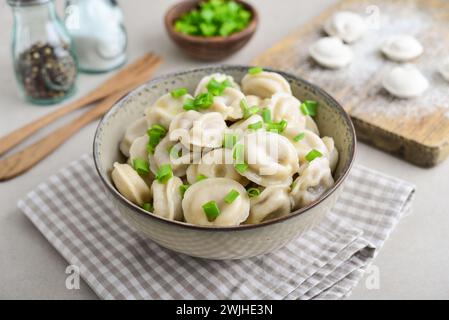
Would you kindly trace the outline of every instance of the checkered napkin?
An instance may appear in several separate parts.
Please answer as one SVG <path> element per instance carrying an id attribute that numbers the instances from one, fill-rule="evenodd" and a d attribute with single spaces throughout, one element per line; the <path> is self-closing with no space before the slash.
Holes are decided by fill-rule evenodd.
<path id="1" fill-rule="evenodd" d="M 39 185 L 18 203 L 19 207 L 49 241 L 70 264 L 78 266 L 82 277 L 100 298 L 109 299 L 338 299 L 347 296 L 363 275 L 364 271 L 402 216 L 409 209 L 415 188 L 408 183 L 359 166 L 354 167 L 349 177 L 342 195 L 324 222 L 277 252 L 258 257 L 240 260 L 216 261 L 194 258 L 165 249 L 133 230 L 110 204 L 97 177 L 91 156 L 85 155 Z"/>

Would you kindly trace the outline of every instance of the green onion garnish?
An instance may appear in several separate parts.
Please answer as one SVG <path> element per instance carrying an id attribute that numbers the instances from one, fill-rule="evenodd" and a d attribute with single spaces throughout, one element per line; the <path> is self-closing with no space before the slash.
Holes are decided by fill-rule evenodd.
<path id="1" fill-rule="evenodd" d="M 231 84 L 226 78 L 224 81 L 220 82 L 214 78 L 207 84 L 207 88 L 208 92 L 215 96 L 219 96 L 223 93 L 226 88 L 231 86 Z"/>
<path id="2" fill-rule="evenodd" d="M 243 117 L 246 119 L 253 115 L 258 113 L 260 110 L 260 108 L 256 106 L 249 107 L 248 103 L 247 103 L 246 99 L 242 99 L 240 102 L 240 106 L 242 110 L 243 114 Z"/>
<path id="3" fill-rule="evenodd" d="M 301 140 L 305 137 L 305 133 L 303 132 L 299 134 L 294 137 L 293 139 L 295 142 L 299 142 Z"/>
<path id="4" fill-rule="evenodd" d="M 263 128 L 263 122 L 261 121 L 259 121 L 248 125 L 248 129 L 255 130 L 257 130 Z"/>
<path id="5" fill-rule="evenodd" d="M 234 202 L 236 198 L 240 196 L 240 193 L 234 189 L 233 189 L 225 196 L 224 201 L 228 204 L 230 204 Z"/>
<path id="6" fill-rule="evenodd" d="M 190 186 L 189 184 L 183 184 L 179 186 L 179 190 L 182 197 L 184 197 L 184 195 L 187 190 Z"/>
<path id="7" fill-rule="evenodd" d="M 251 198 L 259 196 L 261 192 L 260 189 L 256 188 L 249 188 L 247 191 L 248 196 Z"/>
<path id="8" fill-rule="evenodd" d="M 267 130 L 273 132 L 282 133 L 286 128 L 288 124 L 286 120 L 282 120 L 278 123 L 268 123 L 267 126 Z"/>
<path id="9" fill-rule="evenodd" d="M 211 93 L 207 92 L 206 93 L 202 93 L 198 95 L 195 99 L 187 99 L 184 104 L 183 109 L 186 110 L 193 110 L 206 109 L 210 107 L 212 105 L 213 101 L 213 96 Z"/>
<path id="10" fill-rule="evenodd" d="M 170 147 L 169 152 L 170 158 L 175 159 L 179 159 L 181 157 L 182 153 L 182 149 L 177 145 L 174 145 Z"/>
<path id="11" fill-rule="evenodd" d="M 308 162 L 310 162 L 319 157 L 321 157 L 324 155 L 321 152 L 315 149 L 312 149 L 305 157 Z"/>
<path id="12" fill-rule="evenodd" d="M 260 73 L 264 71 L 262 67 L 253 67 L 249 69 L 248 72 L 248 73 L 252 75 Z"/>
<path id="13" fill-rule="evenodd" d="M 177 88 L 179 89 L 174 89 L 176 90 L 171 91 L 171 96 L 174 98 L 179 98 L 187 94 L 188 92 L 189 91 L 185 88 Z"/>
<path id="14" fill-rule="evenodd" d="M 196 110 L 194 102 L 195 100 L 190 98 L 188 99 L 186 99 L 183 106 L 183 109 L 187 111 L 192 110 Z"/>
<path id="15" fill-rule="evenodd" d="M 166 164 L 159 167 L 156 174 L 156 177 L 155 177 L 159 182 L 164 184 L 173 177 L 173 172 L 170 164 Z"/>
<path id="16" fill-rule="evenodd" d="M 204 180 L 208 178 L 206 175 L 200 174 L 196 177 L 196 182 L 198 182 Z"/>
<path id="17" fill-rule="evenodd" d="M 230 133 L 226 133 L 225 135 L 224 133 L 223 147 L 228 149 L 232 149 L 236 143 L 238 138 L 237 135 Z"/>
<path id="18" fill-rule="evenodd" d="M 317 115 L 318 102 L 311 100 L 306 100 L 300 105 L 300 109 L 304 115 L 313 117 Z"/>
<path id="19" fill-rule="evenodd" d="M 263 121 L 266 123 L 271 123 L 272 121 L 272 119 L 271 110 L 267 108 L 265 108 L 264 110 L 263 108 L 262 115 Z"/>
<path id="20" fill-rule="evenodd" d="M 219 208 L 216 202 L 212 200 L 202 205 L 203 210 L 210 222 L 216 219 L 220 214 L 221 213 Z"/>
<path id="21" fill-rule="evenodd" d="M 244 159 L 244 145 L 242 144 L 236 144 L 234 147 L 233 155 L 233 159 L 236 160 L 236 163 L 243 163 Z"/>
<path id="22" fill-rule="evenodd" d="M 136 172 L 140 175 L 145 176 L 143 175 L 148 175 L 150 171 L 149 170 L 149 164 L 147 160 L 136 158 L 137 159 L 133 159 L 133 167 Z"/>
<path id="23" fill-rule="evenodd" d="M 153 205 L 150 203 L 143 203 L 142 206 L 143 209 L 149 212 L 153 212 L 154 210 Z"/>
<path id="24" fill-rule="evenodd" d="M 249 166 L 245 163 L 240 163 L 242 164 L 235 164 L 234 166 L 237 172 L 240 172 L 238 173 L 242 174 L 247 171 Z"/>
<path id="25" fill-rule="evenodd" d="M 159 124 L 153 124 L 151 128 L 147 131 L 147 133 L 149 137 L 149 141 L 147 147 L 147 152 L 153 155 L 156 147 L 159 143 L 165 136 L 167 132 L 166 128 Z"/>

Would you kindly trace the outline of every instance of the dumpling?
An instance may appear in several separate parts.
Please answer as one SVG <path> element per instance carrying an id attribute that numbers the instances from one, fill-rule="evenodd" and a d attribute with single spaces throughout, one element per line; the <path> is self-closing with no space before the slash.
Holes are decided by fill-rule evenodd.
<path id="1" fill-rule="evenodd" d="M 127 199 L 133 203 L 140 206 L 151 201 L 152 194 L 150 189 L 141 176 L 128 164 L 120 164 L 116 162 L 113 166 L 113 170 L 111 174 L 112 180 L 114 184 L 121 194 Z"/>
<path id="2" fill-rule="evenodd" d="M 323 156 L 328 157 L 328 150 L 325 144 L 319 136 L 312 132 L 307 130 L 302 130 L 299 128 L 293 128 L 288 128 L 282 133 L 286 136 L 296 149 L 299 161 L 302 164 L 307 162 L 306 157 L 307 154 L 314 149 L 320 152 Z M 297 141 L 293 139 L 299 135 L 304 135 L 301 139 Z"/>
<path id="3" fill-rule="evenodd" d="M 312 58 L 320 65 L 326 68 L 334 69 L 338 69 L 346 66 L 352 61 L 353 57 L 353 53 L 350 47 L 344 44 L 341 39 L 334 37 L 324 37 L 315 42 L 309 49 L 309 53 Z"/>
<path id="4" fill-rule="evenodd" d="M 222 95 L 214 97 L 212 105 L 209 108 L 200 110 L 203 112 L 218 112 L 222 115 L 225 120 L 237 120 L 243 118 L 243 113 L 242 109 L 240 105 L 241 100 L 245 98 L 245 97 L 241 91 L 237 89 L 228 87 L 224 90 Z"/>
<path id="5" fill-rule="evenodd" d="M 327 190 L 333 186 L 334 182 L 329 165 L 329 160 L 324 157 L 319 157 L 310 162 L 300 173 L 299 177 L 294 181 L 292 189 L 290 193 L 290 197 L 294 210 L 304 207 L 320 198 Z"/>
<path id="6" fill-rule="evenodd" d="M 263 118 L 258 114 L 256 114 L 251 116 L 247 119 L 238 121 L 232 124 L 229 128 L 231 132 L 235 134 L 239 137 L 241 137 L 244 133 L 248 131 L 248 127 L 251 123 L 252 124 L 260 122 L 263 122 Z"/>
<path id="7" fill-rule="evenodd" d="M 219 177 L 232 179 L 238 182 L 244 186 L 250 182 L 246 178 L 240 175 L 235 169 L 233 163 L 233 155 L 232 150 L 228 149 L 221 148 L 219 149 L 215 149 L 209 152 L 202 157 L 200 162 L 197 167 L 196 176 L 202 174 L 209 178 Z"/>
<path id="8" fill-rule="evenodd" d="M 313 132 L 314 133 L 319 136 L 320 136 L 320 133 L 317 125 L 313 118 L 310 116 L 306 116 L 306 129 Z"/>
<path id="9" fill-rule="evenodd" d="M 238 172 L 254 183 L 267 187 L 271 185 L 291 185 L 293 174 L 298 171 L 299 167 L 298 155 L 296 150 L 292 143 L 285 137 L 280 134 L 262 131 L 257 131 L 245 135 L 238 141 L 234 147 L 234 152 L 237 158 L 241 157 L 244 159 L 236 159 L 237 164 L 243 160 L 247 167 L 246 169 Z M 238 149 L 243 150 L 241 156 Z"/>
<path id="10" fill-rule="evenodd" d="M 236 226 L 245 221 L 248 217 L 250 206 L 250 200 L 244 187 L 234 180 L 226 178 L 208 178 L 194 184 L 189 187 L 185 193 L 182 202 L 182 206 L 186 222 L 198 225 L 211 226 Z M 220 214 L 214 220 L 210 220 L 206 215 L 202 205 L 214 200 L 219 208 Z M 233 190 L 237 191 L 240 195 L 231 203 L 226 203 L 224 199 L 227 194 Z"/>
<path id="11" fill-rule="evenodd" d="M 176 220 L 181 221 L 183 217 L 182 210 L 182 198 L 180 190 L 180 187 L 183 183 L 181 179 L 175 176 L 174 176 L 164 184 L 156 180 L 153 182 L 152 186 L 154 214 L 172 220 Z"/>
<path id="12" fill-rule="evenodd" d="M 284 92 L 282 93 L 292 94 L 291 88 L 289 82 L 280 75 L 276 73 L 272 72 L 263 71 L 255 74 L 247 74 L 243 77 L 242 82 L 242 91 L 247 95 L 254 95 L 259 97 L 263 99 L 269 98 L 276 93 Z"/>
<path id="13" fill-rule="evenodd" d="M 352 43 L 356 41 L 362 37 L 366 30 L 366 25 L 362 17 L 354 12 L 344 11 L 340 11 L 331 16 L 326 22 L 324 26 L 324 29 L 329 36 L 337 37 L 347 43 Z"/>
<path id="14" fill-rule="evenodd" d="M 420 56 L 423 52 L 423 48 L 419 41 L 415 37 L 408 35 L 395 35 L 386 39 L 382 45 L 381 50 L 383 54 L 391 60 L 399 62 L 406 62 L 414 59 Z"/>
<path id="15" fill-rule="evenodd" d="M 186 101 L 193 98 L 190 94 L 186 94 L 178 98 L 174 98 L 171 93 L 167 93 L 158 99 L 152 106 L 148 107 L 145 111 L 147 121 L 150 126 L 154 124 L 159 124 L 167 128 L 168 128 L 174 116 L 184 111 L 183 107 Z"/>
<path id="16" fill-rule="evenodd" d="M 332 172 L 334 172 L 337 166 L 339 158 L 339 154 L 337 149 L 335 146 L 334 139 L 326 136 L 322 138 L 323 143 L 326 145 L 327 151 L 327 157 L 329 160 L 331 171 Z"/>
<path id="17" fill-rule="evenodd" d="M 289 194 L 289 186 L 275 185 L 277 186 L 270 186 L 264 189 L 259 196 L 254 197 L 250 199 L 250 213 L 245 223 L 251 224 L 255 224 L 275 218 L 287 215 L 291 212 L 291 204 Z"/>
<path id="18" fill-rule="evenodd" d="M 405 65 L 397 66 L 393 68 L 388 72 L 384 76 L 382 84 L 385 89 L 391 94 L 399 98 L 404 98 L 404 99 L 417 97 L 421 95 L 426 91 L 429 86 L 429 82 L 419 70 L 415 66 L 408 64 Z"/>
<path id="19" fill-rule="evenodd" d="M 132 164 L 134 159 L 140 158 L 141 159 L 145 159 L 145 161 L 148 157 L 148 153 L 147 148 L 149 138 L 147 134 L 144 135 L 134 140 L 129 149 L 129 157 L 128 162 L 131 166 Z"/>
<path id="20" fill-rule="evenodd" d="M 134 140 L 141 136 L 145 135 L 149 127 L 148 123 L 145 117 L 143 117 L 136 120 L 129 125 L 126 130 L 123 138 L 120 144 L 120 150 L 125 156 L 129 157 L 129 151 L 130 147 Z"/>
<path id="21" fill-rule="evenodd" d="M 283 120 L 287 120 L 288 126 L 291 126 L 305 128 L 306 124 L 306 118 L 301 112 L 299 107 L 301 103 L 298 99 L 293 96 L 289 94 L 281 93 L 275 93 L 266 107 L 271 111 L 272 122 L 279 122 Z"/>
<path id="22" fill-rule="evenodd" d="M 214 73 L 216 74 L 209 75 L 202 78 L 197 86 L 196 90 L 195 91 L 195 96 L 199 95 L 199 94 L 207 92 L 207 86 L 212 79 L 214 79 L 218 82 L 222 82 L 227 80 L 230 85 L 230 87 L 234 88 L 238 90 L 240 89 L 239 85 L 235 82 L 232 76 L 220 73 Z"/>
<path id="23" fill-rule="evenodd" d="M 166 135 L 160 142 L 156 147 L 154 154 L 152 158 L 155 164 L 156 168 L 161 166 L 165 164 L 170 164 L 174 175 L 180 177 L 184 176 L 189 165 L 194 162 L 198 162 L 201 157 L 201 152 L 192 152 L 179 142 L 171 141 Z"/>
<path id="24" fill-rule="evenodd" d="M 204 114 L 192 110 L 178 114 L 172 121 L 169 128 L 169 139 L 172 141 L 180 141 L 185 146 L 190 149 L 193 147 L 205 148 L 217 148 L 222 146 L 224 133 L 227 128 L 226 124 L 221 114 L 217 112 L 211 112 Z"/>
<path id="25" fill-rule="evenodd" d="M 193 184 L 197 182 L 198 172 L 198 164 L 193 164 L 189 165 L 186 171 L 186 177 L 187 181 L 189 184 Z"/>

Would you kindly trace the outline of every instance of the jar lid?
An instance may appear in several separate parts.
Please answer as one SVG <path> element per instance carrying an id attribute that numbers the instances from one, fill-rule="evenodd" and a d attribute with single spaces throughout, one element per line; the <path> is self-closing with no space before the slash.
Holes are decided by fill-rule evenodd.
<path id="1" fill-rule="evenodd" d="M 27 6 L 37 5 L 47 3 L 53 0 L 7 0 L 7 1 L 9 5 L 14 7 Z"/>

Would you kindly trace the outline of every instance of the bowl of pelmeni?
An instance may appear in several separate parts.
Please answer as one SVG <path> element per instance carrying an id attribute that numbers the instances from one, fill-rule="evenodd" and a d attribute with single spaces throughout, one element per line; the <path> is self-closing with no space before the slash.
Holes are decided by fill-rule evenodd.
<path id="1" fill-rule="evenodd" d="M 94 140 L 94 162 L 108 198 L 129 224 L 141 233 L 166 248 L 192 256 L 213 259 L 238 259 L 260 255 L 279 249 L 321 222 L 337 199 L 354 160 L 356 139 L 353 125 L 348 115 L 335 99 L 321 89 L 293 75 L 260 67 L 236 66 L 213 66 L 162 76 L 147 83 L 124 97 L 111 108 L 99 123 Z"/>

